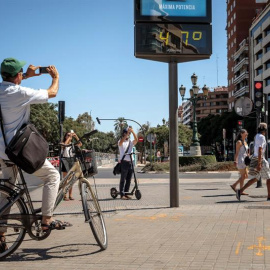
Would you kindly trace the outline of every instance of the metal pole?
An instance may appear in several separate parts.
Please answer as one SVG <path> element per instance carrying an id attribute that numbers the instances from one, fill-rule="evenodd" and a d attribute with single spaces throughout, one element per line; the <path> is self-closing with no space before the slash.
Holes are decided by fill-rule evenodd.
<path id="1" fill-rule="evenodd" d="M 62 150 L 61 152 L 62 149 L 60 145 L 59 152 L 59 171 L 61 179 L 62 179 L 62 175 L 61 170 L 62 172 L 61 168 L 62 170 L 62 164 L 61 160 L 62 162 L 62 156 L 61 154 Z M 60 123 L 60 142 L 64 141 L 63 140 L 63 125 L 64 124 Z"/>
<path id="2" fill-rule="evenodd" d="M 265 110 L 264 121 L 267 125 L 268 128 L 268 94 L 263 95 L 265 96 Z M 269 157 L 268 156 L 269 147 L 268 144 L 268 129 L 267 127 L 266 136 L 265 134 L 267 144 L 266 145 L 266 152 L 265 157 L 267 161 Z"/>
<path id="3" fill-rule="evenodd" d="M 256 113 L 256 123 L 257 121 L 256 130 L 259 125 L 261 121 L 261 113 L 257 108 Z M 262 185 L 262 181 L 261 176 L 257 182 L 257 184 L 256 188 L 260 188 L 264 187 Z M 254 142 L 255 144 L 255 141 Z"/>
<path id="4" fill-rule="evenodd" d="M 177 62 L 170 62 L 169 65 L 169 123 L 170 131 L 169 135 L 170 163 L 170 207 L 179 207 L 179 165 L 178 150 L 177 152 L 178 146 L 178 79 Z"/>

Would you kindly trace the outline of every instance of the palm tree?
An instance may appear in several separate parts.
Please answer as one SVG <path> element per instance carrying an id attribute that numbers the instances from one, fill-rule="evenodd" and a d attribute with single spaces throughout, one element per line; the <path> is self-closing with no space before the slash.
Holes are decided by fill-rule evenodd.
<path id="1" fill-rule="evenodd" d="M 128 126 L 127 122 L 124 117 L 120 117 L 118 118 L 116 119 L 118 120 L 115 120 L 114 128 L 116 137 L 119 138 L 121 137 L 123 129 L 127 127 Z"/>

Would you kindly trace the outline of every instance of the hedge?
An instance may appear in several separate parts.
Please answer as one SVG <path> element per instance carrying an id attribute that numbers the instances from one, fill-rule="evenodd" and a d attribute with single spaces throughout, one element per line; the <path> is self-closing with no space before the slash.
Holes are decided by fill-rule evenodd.
<path id="1" fill-rule="evenodd" d="M 179 165 L 182 166 L 188 166 L 194 164 L 199 164 L 203 166 L 206 166 L 208 164 L 215 163 L 217 162 L 216 159 L 215 155 L 208 155 L 204 156 L 193 156 L 191 157 L 187 156 L 183 156 L 179 157 Z"/>

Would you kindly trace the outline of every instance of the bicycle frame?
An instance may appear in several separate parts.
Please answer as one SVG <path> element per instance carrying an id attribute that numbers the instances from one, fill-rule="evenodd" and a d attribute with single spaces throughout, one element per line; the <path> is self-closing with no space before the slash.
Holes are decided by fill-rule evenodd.
<path id="1" fill-rule="evenodd" d="M 81 193 L 81 182 L 80 180 L 85 177 L 84 176 L 82 171 L 80 162 L 78 158 L 76 156 L 76 159 L 73 165 L 69 171 L 68 172 L 64 179 L 62 179 L 60 183 L 56 201 L 54 209 L 56 209 L 59 204 L 62 200 L 63 198 L 68 192 L 77 180 L 79 180 L 79 190 Z"/>

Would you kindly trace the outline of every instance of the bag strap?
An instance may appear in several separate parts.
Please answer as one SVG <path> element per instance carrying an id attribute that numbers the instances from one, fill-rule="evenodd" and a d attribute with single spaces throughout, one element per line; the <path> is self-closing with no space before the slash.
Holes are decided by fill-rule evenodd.
<path id="1" fill-rule="evenodd" d="M 121 160 L 121 162 L 122 162 L 128 151 L 130 145 L 130 141 L 129 139 L 129 143 L 127 148 Z"/>
<path id="2" fill-rule="evenodd" d="M 247 149 L 245 144 L 244 141 L 241 140 L 241 141 L 244 146 L 246 153 L 248 149 Z"/>
<path id="3" fill-rule="evenodd" d="M 3 119 L 2 115 L 1 104 L 0 105 L 0 118 L 1 124 L 0 122 L 1 126 L 1 130 L 2 132 L 5 145 L 7 148 L 7 144 L 4 130 L 3 123 Z"/>

